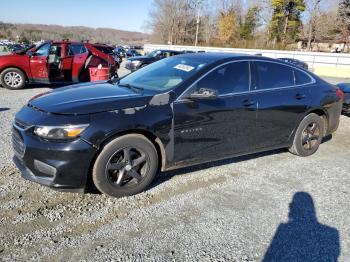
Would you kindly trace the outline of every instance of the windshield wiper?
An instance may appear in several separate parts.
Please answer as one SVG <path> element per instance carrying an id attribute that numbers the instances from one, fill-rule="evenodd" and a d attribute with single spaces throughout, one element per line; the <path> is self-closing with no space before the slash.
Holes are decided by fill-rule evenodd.
<path id="1" fill-rule="evenodd" d="M 137 92 L 145 90 L 144 89 L 144 88 L 133 85 L 127 84 L 120 84 L 118 80 L 117 84 L 118 86 L 125 87 L 132 90 Z"/>

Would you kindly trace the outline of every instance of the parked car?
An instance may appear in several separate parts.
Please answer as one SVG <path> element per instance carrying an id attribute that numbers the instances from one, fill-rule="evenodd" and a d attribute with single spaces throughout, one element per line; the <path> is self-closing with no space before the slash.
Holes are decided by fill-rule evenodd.
<path id="1" fill-rule="evenodd" d="M 114 49 L 114 53 L 116 53 L 121 57 L 126 57 L 126 52 L 127 52 L 123 47 L 119 46 L 118 46 Z"/>
<path id="2" fill-rule="evenodd" d="M 126 57 L 134 57 L 141 56 L 141 54 L 137 51 L 134 49 L 128 49 L 126 52 Z"/>
<path id="3" fill-rule="evenodd" d="M 138 69 L 146 66 L 156 61 L 169 57 L 180 54 L 183 52 L 168 50 L 155 50 L 151 52 L 144 56 L 140 56 L 131 58 L 128 59 L 126 65 L 125 63 L 125 68 L 129 70 L 134 71 Z"/>
<path id="4" fill-rule="evenodd" d="M 290 63 L 303 68 L 306 69 L 308 69 L 308 64 L 304 62 L 297 59 L 289 58 L 278 58 L 278 59 L 288 63 Z"/>
<path id="5" fill-rule="evenodd" d="M 28 50 L 24 50 L 7 55 L 0 56 L 0 84 L 4 87 L 10 89 L 23 89 L 27 83 L 44 83 L 48 84 L 55 83 L 64 83 L 85 82 L 90 81 L 89 70 L 90 67 L 96 67 L 101 64 L 102 66 L 110 68 L 110 77 L 114 76 L 117 71 L 116 63 L 112 56 L 104 53 L 99 50 L 92 44 L 88 43 L 65 41 L 49 41 Z"/>
<path id="6" fill-rule="evenodd" d="M 70 191 L 84 191 L 90 179 L 101 192 L 116 197 L 136 194 L 146 189 L 159 172 L 215 160 L 280 148 L 288 148 L 294 155 L 309 156 L 316 152 L 323 138 L 337 130 L 342 106 L 342 91 L 304 69 L 282 61 L 261 57 L 234 54 L 204 53 L 180 55 L 161 60 L 118 80 L 100 83 L 88 83 L 56 89 L 32 99 L 16 114 L 13 126 L 14 161 L 24 178 L 56 189 Z"/>
<path id="7" fill-rule="evenodd" d="M 25 49 L 25 47 L 19 44 L 10 44 L 12 45 L 7 45 L 6 47 L 7 51 L 12 52 L 20 51 L 21 50 Z"/>
<path id="8" fill-rule="evenodd" d="M 117 68 L 119 69 L 122 62 L 122 58 L 119 54 L 114 52 L 114 48 L 110 46 L 103 44 L 93 44 L 94 47 L 100 51 L 108 55 L 112 56 L 116 63 Z"/>
<path id="9" fill-rule="evenodd" d="M 341 83 L 336 85 L 342 90 L 344 94 L 343 109 L 343 113 L 349 115 L 350 115 L 350 83 Z"/>

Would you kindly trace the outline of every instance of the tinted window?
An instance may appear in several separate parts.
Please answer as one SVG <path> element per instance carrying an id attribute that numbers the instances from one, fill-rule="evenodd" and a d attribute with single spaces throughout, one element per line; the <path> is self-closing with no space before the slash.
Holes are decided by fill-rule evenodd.
<path id="1" fill-rule="evenodd" d="M 294 86 L 294 78 L 293 69 L 290 67 L 275 63 L 265 62 L 256 62 L 257 76 L 258 84 L 257 89 L 263 89 L 278 88 L 283 87 Z"/>
<path id="2" fill-rule="evenodd" d="M 106 54 L 114 54 L 113 52 L 113 48 L 108 46 L 94 46 L 95 48 L 102 52 Z"/>
<path id="3" fill-rule="evenodd" d="M 50 44 L 48 43 L 45 44 L 40 47 L 40 48 L 35 51 L 35 55 L 38 56 L 48 56 L 50 47 Z"/>
<path id="4" fill-rule="evenodd" d="M 307 84 L 312 82 L 312 79 L 305 73 L 301 71 L 295 69 L 294 71 L 295 77 L 295 79 L 296 85 L 300 85 Z"/>
<path id="5" fill-rule="evenodd" d="M 87 52 L 87 50 L 84 45 L 80 44 L 71 44 L 73 45 L 69 45 L 67 53 L 67 55 L 73 55 L 82 54 Z"/>
<path id="6" fill-rule="evenodd" d="M 217 69 L 210 73 L 198 82 L 195 87 L 196 90 L 200 90 L 202 88 L 216 90 L 219 95 L 222 94 L 236 93 L 249 91 L 250 80 L 250 76 L 249 63 L 247 62 L 234 62 L 236 63 L 231 63 L 223 66 Z"/>

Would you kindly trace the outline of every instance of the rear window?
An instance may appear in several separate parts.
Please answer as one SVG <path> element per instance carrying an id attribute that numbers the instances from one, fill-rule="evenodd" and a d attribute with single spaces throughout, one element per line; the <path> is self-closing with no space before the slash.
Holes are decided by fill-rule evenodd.
<path id="1" fill-rule="evenodd" d="M 313 81 L 311 77 L 305 73 L 299 70 L 296 70 L 295 68 L 294 72 L 295 78 L 295 84 L 298 85 L 302 85 L 311 83 Z"/>
<path id="2" fill-rule="evenodd" d="M 258 84 L 257 89 L 261 90 L 264 89 L 269 89 L 293 86 L 295 85 L 294 80 L 294 75 L 293 68 L 280 64 L 276 63 L 266 62 L 256 62 L 257 76 Z"/>
<path id="3" fill-rule="evenodd" d="M 95 48 L 102 52 L 106 54 L 113 54 L 113 49 L 112 47 L 104 46 L 94 46 Z"/>

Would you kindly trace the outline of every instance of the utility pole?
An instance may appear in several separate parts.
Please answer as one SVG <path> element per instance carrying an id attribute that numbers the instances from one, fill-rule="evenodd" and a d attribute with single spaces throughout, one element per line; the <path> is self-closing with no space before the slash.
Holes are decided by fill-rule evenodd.
<path id="1" fill-rule="evenodd" d="M 195 42 L 195 46 L 197 46 L 198 40 L 199 27 L 200 17 L 199 8 L 197 7 L 198 8 L 197 13 L 196 29 Z"/>
<path id="2" fill-rule="evenodd" d="M 204 1 L 202 0 L 196 0 L 195 2 L 195 6 L 197 10 L 196 28 L 195 42 L 195 46 L 197 46 L 198 42 L 199 25 L 200 21 L 200 9 L 199 7 L 202 2 Z"/>

